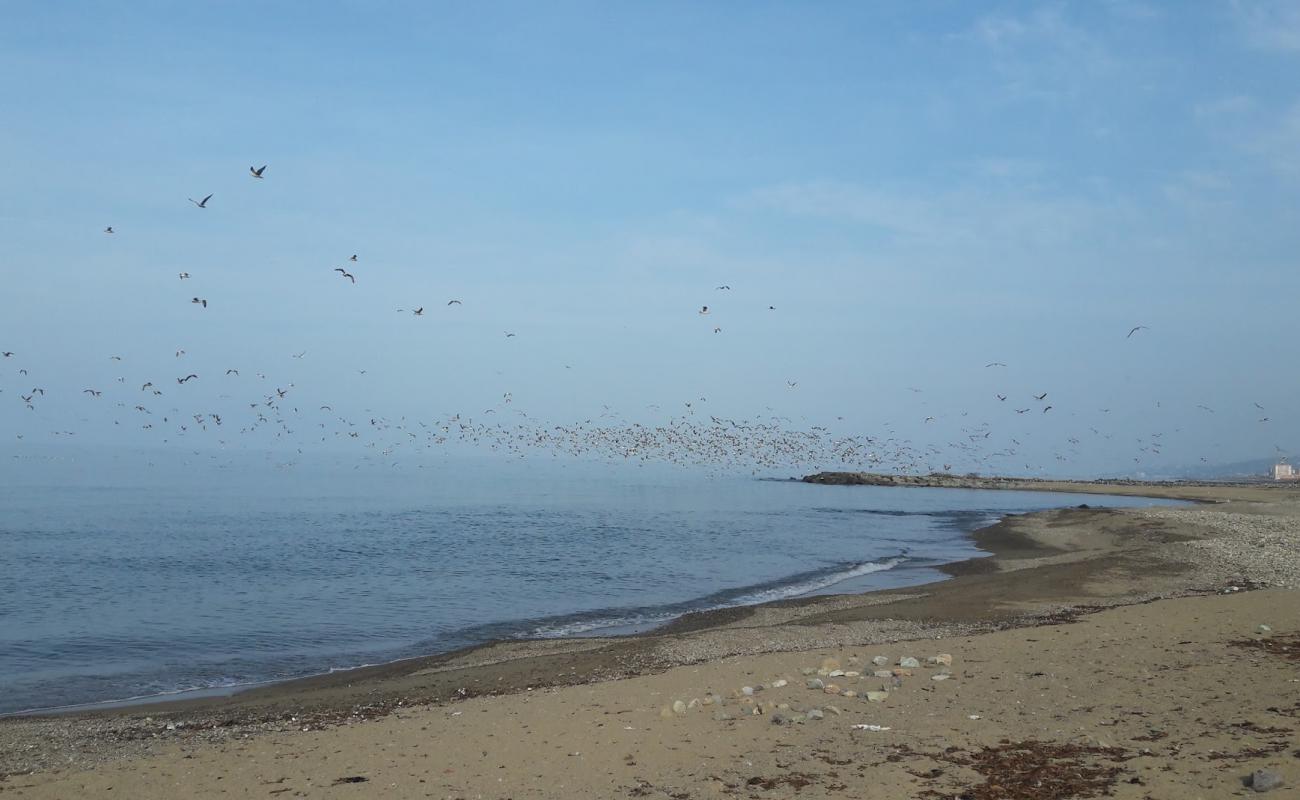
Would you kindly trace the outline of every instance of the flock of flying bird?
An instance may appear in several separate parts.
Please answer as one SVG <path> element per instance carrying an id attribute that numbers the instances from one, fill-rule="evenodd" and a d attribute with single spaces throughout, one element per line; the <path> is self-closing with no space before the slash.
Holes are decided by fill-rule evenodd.
<path id="1" fill-rule="evenodd" d="M 154 433 L 160 443 L 186 442 L 225 448 L 234 446 L 234 436 L 268 431 L 300 453 L 314 442 L 351 441 L 395 465 L 397 456 L 459 442 L 518 455 L 543 452 L 742 469 L 851 467 L 909 472 L 951 472 L 954 462 L 983 471 L 1045 470 L 1042 464 L 1023 463 L 1020 439 L 1005 435 L 994 441 L 992 424 L 961 421 L 959 437 L 943 446 L 914 442 L 886 423 L 884 435 L 845 435 L 814 424 L 801 428 L 774 411 L 757 419 L 739 419 L 704 413 L 708 398 L 694 398 L 657 425 L 630 421 L 607 407 L 600 416 L 570 425 L 549 425 L 512 406 L 513 396 L 507 391 L 498 404 L 475 416 L 451 414 L 426 419 L 390 418 L 367 410 L 360 416 L 335 413 L 332 404 L 301 400 L 294 384 L 277 385 L 262 371 L 246 378 L 233 366 L 220 374 L 223 408 L 180 409 L 187 400 L 168 395 L 148 377 L 132 391 L 124 374 L 114 380 L 121 387 L 110 393 L 115 427 L 124 424 Z M 1137 438 L 1136 463 L 1161 454 L 1163 432 Z M 28 411 L 36 412 L 46 396 L 44 387 L 19 384 L 16 394 Z M 1079 454 L 1080 437 L 1068 436 L 1054 456 L 1064 463 Z M 1053 411 L 1046 391 L 1032 394 L 1040 416 Z M 178 393 L 200 377 L 196 371 L 174 377 Z M 29 368 L 0 371 L 0 377 L 29 381 Z M 236 422 L 228 408 L 237 390 L 245 393 Z M 333 268 L 343 280 L 356 284 L 355 266 Z M 207 210 L 214 193 L 187 199 L 198 209 Z M 14 364 L 19 353 L 0 349 L 0 366 Z M 81 392 L 91 400 L 102 400 L 106 389 L 87 387 Z M 265 179 L 266 165 L 248 168 L 253 179 Z M 208 298 L 193 296 L 191 303 L 208 308 Z M 76 436 L 76 431 L 55 430 L 51 437 Z M 992 361 L 985 369 L 1007 368 L 1006 362 Z M 1150 328 L 1135 325 L 1124 339 Z M 1111 438 L 1093 426 L 1088 428 L 1094 437 Z M 714 310 L 703 304 L 697 314 L 708 317 Z M 1035 408 L 1009 406 L 1019 416 Z M 424 316 L 424 306 L 408 310 L 416 317 Z M 1008 401 L 1008 394 L 994 394 L 999 404 Z M 447 307 L 464 305 L 460 299 L 449 299 Z M 788 390 L 797 390 L 798 381 L 786 381 Z M 346 262 L 357 265 L 360 256 L 352 254 Z M 0 384 L 0 398 L 13 387 Z M 936 423 L 936 416 L 925 416 L 922 423 Z M 297 360 L 307 356 L 304 351 L 290 355 Z M 182 271 L 179 280 L 190 280 L 190 273 Z M 1212 407 L 1197 405 L 1204 412 L 1215 413 Z M 175 359 L 184 358 L 184 349 L 176 350 Z M 725 283 L 714 291 L 731 291 Z M 15 433 L 22 441 L 30 431 Z M 647 409 L 663 415 L 658 405 Z M 111 225 L 103 233 L 117 234 Z"/>

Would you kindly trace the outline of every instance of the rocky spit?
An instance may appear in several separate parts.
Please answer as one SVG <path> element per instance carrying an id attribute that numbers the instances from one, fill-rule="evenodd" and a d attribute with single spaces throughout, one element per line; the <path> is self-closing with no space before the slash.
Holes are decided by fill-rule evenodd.
<path id="1" fill-rule="evenodd" d="M 1295 516 L 1265 513 L 1243 513 L 1217 509 L 1154 508 L 1133 512 L 1142 518 L 1170 522 L 1181 527 L 1202 529 L 1200 537 L 1183 544 L 1189 552 L 1185 558 L 1199 569 L 1210 582 L 1230 582 L 1257 587 L 1300 588 L 1300 524 Z"/>

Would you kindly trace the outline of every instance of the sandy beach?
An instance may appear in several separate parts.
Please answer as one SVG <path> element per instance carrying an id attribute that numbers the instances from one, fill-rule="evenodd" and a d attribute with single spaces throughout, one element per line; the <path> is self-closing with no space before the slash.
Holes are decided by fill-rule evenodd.
<path id="1" fill-rule="evenodd" d="M 1300 492 L 1272 487 L 1134 484 L 1105 491 L 1204 501 L 1191 507 L 1116 510 L 1075 508 L 1010 517 L 974 537 L 992 557 L 949 565 L 950 580 L 900 590 L 804 599 L 690 615 L 662 629 L 636 637 L 515 642 L 269 686 L 237 695 L 53 717 L 0 719 L 0 793 L 16 797 L 386 797 L 437 798 L 608 797 L 834 797 L 901 796 L 942 798 L 1221 797 L 1246 794 L 1253 771 L 1281 797 L 1300 784 Z M 1095 485 L 1053 482 L 1051 491 L 1101 491 Z"/>

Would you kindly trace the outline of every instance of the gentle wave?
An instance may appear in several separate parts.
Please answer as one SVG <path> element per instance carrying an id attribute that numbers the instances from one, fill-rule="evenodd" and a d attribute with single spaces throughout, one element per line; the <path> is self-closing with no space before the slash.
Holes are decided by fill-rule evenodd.
<path id="1" fill-rule="evenodd" d="M 696 600 L 659 606 L 620 610 L 608 609 L 542 621 L 510 638 L 562 638 L 587 634 L 601 630 L 650 627 L 667 623 L 687 613 L 715 610 L 753 605 L 798 597 L 833 586 L 844 581 L 893 568 L 910 560 L 905 554 L 879 560 L 835 565 L 825 569 L 809 571 L 782 579 L 719 592 Z"/>

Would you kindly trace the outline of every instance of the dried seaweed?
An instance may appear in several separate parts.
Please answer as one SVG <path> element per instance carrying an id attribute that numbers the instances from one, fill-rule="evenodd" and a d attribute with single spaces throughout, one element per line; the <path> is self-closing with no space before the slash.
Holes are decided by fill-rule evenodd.
<path id="1" fill-rule="evenodd" d="M 1287 660 L 1300 662 L 1300 633 L 1289 634 L 1253 639 L 1229 641 L 1228 645 L 1232 647 L 1254 650 L 1273 655 L 1279 656 Z"/>
<path id="2" fill-rule="evenodd" d="M 984 777 L 985 783 L 967 788 L 952 796 L 957 800 L 1067 800 L 1073 798 L 1089 798 L 1109 794 L 1123 770 L 1118 764 L 1132 757 L 1121 748 L 1051 743 L 1028 740 L 1020 742 L 1010 742 L 971 753 L 964 758 L 949 756 L 943 759 L 968 767 Z M 946 796 L 932 790 L 920 796 L 938 799 Z"/>

